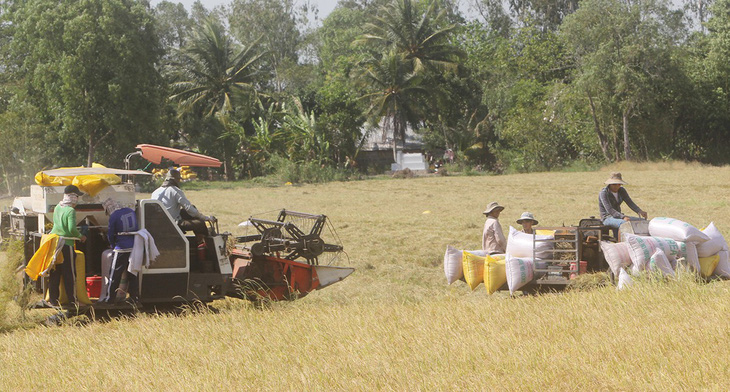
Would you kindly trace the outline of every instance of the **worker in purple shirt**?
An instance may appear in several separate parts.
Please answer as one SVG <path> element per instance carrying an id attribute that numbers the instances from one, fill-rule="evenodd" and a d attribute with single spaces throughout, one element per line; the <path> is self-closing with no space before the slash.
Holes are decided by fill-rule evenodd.
<path id="1" fill-rule="evenodd" d="M 101 203 L 109 216 L 108 233 L 107 233 L 110 246 L 113 250 L 113 258 L 110 271 L 109 270 L 110 281 L 107 287 L 107 292 L 106 301 L 110 303 L 115 303 L 118 296 L 117 292 L 124 277 L 128 279 L 128 290 L 131 301 L 137 301 L 138 297 L 138 290 L 137 277 L 127 272 L 129 265 L 129 259 L 134 243 L 134 235 L 124 235 L 119 233 L 137 232 L 138 228 L 136 214 L 134 210 L 126 207 L 122 207 L 120 203 L 110 198 Z"/>

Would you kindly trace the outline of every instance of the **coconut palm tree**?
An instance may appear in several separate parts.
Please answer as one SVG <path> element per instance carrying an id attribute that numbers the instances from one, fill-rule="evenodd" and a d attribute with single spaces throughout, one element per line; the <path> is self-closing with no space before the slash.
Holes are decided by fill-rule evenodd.
<path id="1" fill-rule="evenodd" d="M 232 156 L 235 150 L 235 143 L 227 143 L 227 138 L 232 135 L 231 128 L 232 117 L 236 110 L 254 104 L 257 92 L 255 82 L 260 76 L 258 64 L 264 54 L 255 52 L 256 43 L 239 48 L 226 33 L 223 27 L 216 21 L 209 19 L 204 22 L 194 34 L 189 46 L 183 48 L 179 54 L 179 60 L 173 64 L 175 81 L 172 86 L 176 92 L 169 98 L 177 103 L 181 113 L 198 113 L 208 117 L 213 116 L 223 128 L 218 138 L 222 141 L 225 175 L 229 181 L 235 177 L 231 167 Z"/>
<path id="2" fill-rule="evenodd" d="M 376 16 L 364 27 L 368 32 L 353 42 L 354 45 L 363 44 L 371 50 L 372 56 L 360 65 L 359 79 L 370 89 L 363 98 L 370 100 L 368 114 L 372 122 L 378 123 L 382 121 L 383 139 L 391 131 L 393 135 L 392 146 L 395 160 L 398 142 L 405 143 L 405 135 L 408 125 L 417 128 L 423 121 L 428 110 L 434 109 L 433 100 L 443 89 L 433 81 L 440 79 L 433 76 L 445 71 L 454 71 L 458 66 L 458 61 L 465 54 L 447 40 L 456 26 L 445 23 L 445 9 L 437 13 L 436 2 L 432 1 L 425 9 L 413 4 L 411 0 L 394 0 L 382 7 Z"/>
<path id="3" fill-rule="evenodd" d="M 428 68 L 434 68 L 442 70 L 455 70 L 457 66 L 457 60 L 466 56 L 463 52 L 447 40 L 456 27 L 456 24 L 445 24 L 446 10 L 437 11 L 435 1 L 431 1 L 425 11 L 413 4 L 411 0 L 395 0 L 390 3 L 382 6 L 379 13 L 364 28 L 368 32 L 357 39 L 354 44 L 365 43 L 376 47 L 388 49 L 392 47 L 406 59 L 412 63 L 413 71 L 419 73 L 424 71 Z"/>
<path id="4" fill-rule="evenodd" d="M 408 126 L 417 127 L 419 122 L 424 116 L 425 109 L 428 105 L 427 101 L 428 89 L 422 84 L 423 78 L 418 74 L 412 71 L 411 62 L 402 55 L 392 50 L 381 58 L 372 58 L 364 64 L 358 78 L 369 92 L 361 98 L 369 100 L 368 117 L 375 123 L 382 121 L 383 137 L 384 140 L 389 132 L 393 135 L 392 145 L 394 157 L 396 159 L 398 142 L 405 143 L 405 134 Z"/>

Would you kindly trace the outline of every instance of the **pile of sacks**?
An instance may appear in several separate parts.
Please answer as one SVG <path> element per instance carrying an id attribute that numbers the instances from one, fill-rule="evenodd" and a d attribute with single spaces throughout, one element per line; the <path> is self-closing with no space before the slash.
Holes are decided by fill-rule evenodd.
<path id="1" fill-rule="evenodd" d="M 619 243 L 601 242 L 601 247 L 606 260 L 615 276 L 618 276 L 618 290 L 627 287 L 632 283 L 631 276 L 641 274 L 648 271 L 673 278 L 678 267 L 683 267 L 706 278 L 718 277 L 730 279 L 730 265 L 728 245 L 720 231 L 711 223 L 701 231 L 689 224 L 680 220 L 662 217 L 656 217 L 649 222 L 649 236 L 639 236 L 625 233 Z"/>
<path id="2" fill-rule="evenodd" d="M 553 243 L 536 241 L 533 239 L 554 239 L 554 232 L 550 231 L 536 234 L 525 234 L 510 227 L 510 233 L 508 237 L 506 254 L 488 255 L 483 250 L 460 250 L 448 245 L 444 258 L 444 268 L 447 282 L 451 284 L 463 278 L 473 291 L 483 282 L 488 293 L 492 294 L 498 290 L 507 288 L 512 294 L 535 278 L 535 267 L 544 268 L 539 259 L 552 257 Z M 536 259 L 533 259 L 533 245 L 535 250 Z"/>

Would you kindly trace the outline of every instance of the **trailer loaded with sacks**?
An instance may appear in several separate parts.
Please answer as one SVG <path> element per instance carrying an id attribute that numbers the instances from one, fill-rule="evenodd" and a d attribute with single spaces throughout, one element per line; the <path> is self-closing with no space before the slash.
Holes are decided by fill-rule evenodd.
<path id="1" fill-rule="evenodd" d="M 150 145 L 138 145 L 139 151 L 128 155 L 126 169 L 114 169 L 102 167 L 44 170 L 38 174 L 30 196 L 16 198 L 10 211 L 3 212 L 0 218 L 3 238 L 23 241 L 26 265 L 39 247 L 43 236 L 51 230 L 54 209 L 61 200 L 66 185 L 75 184 L 84 192 L 75 208 L 78 226 L 86 233 L 87 240 L 83 243 L 76 241 L 76 294 L 79 302 L 97 310 L 152 305 L 175 304 L 197 301 L 205 303 L 228 296 L 240 298 L 282 300 L 296 299 L 340 281 L 352 273 L 355 268 L 332 265 L 342 260 L 343 248 L 336 236 L 325 231 L 332 228 L 327 216 L 282 210 L 269 219 L 251 218 L 246 225 L 256 229 L 257 233 L 246 236 L 237 236 L 219 231 L 217 221 L 208 222 L 208 234 L 204 239 L 206 246 L 199 248 L 192 233 L 183 232 L 159 200 L 136 198 L 134 178 L 151 174 L 143 171 L 129 170 L 129 159 L 137 155 L 159 165 L 163 158 L 189 167 L 216 167 L 221 165 L 217 159 L 185 151 Z M 140 232 L 144 228 L 151 236 L 160 255 L 143 268 L 139 276 L 139 303 L 115 305 L 97 303 L 102 287 L 108 280 L 110 251 L 106 235 L 108 219 L 101 202 L 109 198 L 135 210 Z M 27 284 L 41 292 L 47 291 L 48 280 L 47 275 L 34 280 L 27 279 Z M 65 296 L 62 289 L 61 304 Z"/>
<path id="2" fill-rule="evenodd" d="M 649 273 L 673 278 L 678 271 L 696 274 L 705 279 L 730 278 L 730 264 L 727 242 L 713 223 L 700 230 L 683 221 L 671 218 L 659 217 L 648 220 L 634 220 L 623 223 L 618 231 L 618 238 L 613 237 L 610 229 L 602 224 L 599 219 L 591 217 L 580 221 L 579 225 L 564 227 L 536 227 L 534 234 L 527 234 L 510 227 L 505 254 L 488 255 L 480 250 L 460 250 L 448 245 L 444 258 L 444 271 L 449 284 L 462 280 L 474 291 L 482 282 L 489 294 L 501 291 L 531 293 L 563 290 L 573 284 L 579 276 L 589 273 L 608 272 L 611 281 L 621 289 L 631 284 L 633 276 Z"/>

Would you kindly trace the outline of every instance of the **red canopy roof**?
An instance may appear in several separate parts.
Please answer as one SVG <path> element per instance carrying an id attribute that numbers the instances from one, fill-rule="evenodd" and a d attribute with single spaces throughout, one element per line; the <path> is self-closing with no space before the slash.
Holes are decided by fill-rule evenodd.
<path id="1" fill-rule="evenodd" d="M 163 157 L 179 165 L 198 167 L 220 167 L 223 163 L 215 158 L 200 154 L 167 147 L 145 144 L 136 145 L 136 148 L 140 149 L 144 159 L 156 164 L 160 164 Z"/>

